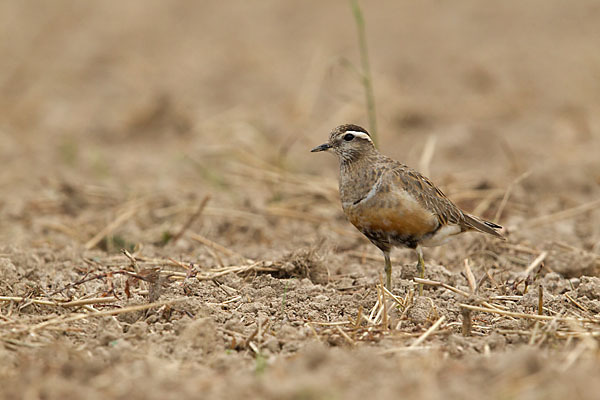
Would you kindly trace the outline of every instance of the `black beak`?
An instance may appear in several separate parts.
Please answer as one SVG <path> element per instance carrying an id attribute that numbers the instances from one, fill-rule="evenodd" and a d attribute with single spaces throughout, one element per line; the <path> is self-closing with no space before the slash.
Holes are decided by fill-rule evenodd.
<path id="1" fill-rule="evenodd" d="M 329 150 L 332 146 L 330 144 L 326 143 L 321 145 L 320 145 L 312 149 L 311 152 L 316 152 L 325 151 Z"/>

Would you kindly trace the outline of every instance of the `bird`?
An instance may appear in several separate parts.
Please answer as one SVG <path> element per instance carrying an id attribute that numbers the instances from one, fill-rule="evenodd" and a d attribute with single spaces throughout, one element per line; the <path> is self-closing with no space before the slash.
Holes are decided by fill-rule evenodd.
<path id="1" fill-rule="evenodd" d="M 363 128 L 354 124 L 345 124 L 337 127 L 331 131 L 328 141 L 312 149 L 311 152 L 333 152 L 339 160 L 339 193 L 343 211 L 349 221 L 378 248 L 383 252 L 385 263 L 386 289 L 392 290 L 391 276 L 392 268 L 390 257 L 391 250 L 396 247 L 406 247 L 415 250 L 418 258 L 417 267 L 421 277 L 425 277 L 425 265 L 422 248 L 442 245 L 461 233 L 471 231 L 485 233 L 505 241 L 504 236 L 499 232 L 502 226 L 467 213 L 454 204 L 432 181 L 415 170 L 380 153 L 376 148 L 370 134 Z M 422 296 L 422 287 L 420 283 L 419 291 Z"/>

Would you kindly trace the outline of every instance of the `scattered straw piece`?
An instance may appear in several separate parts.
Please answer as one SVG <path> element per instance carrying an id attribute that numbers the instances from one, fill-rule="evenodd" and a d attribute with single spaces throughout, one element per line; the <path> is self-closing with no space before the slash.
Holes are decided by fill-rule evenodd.
<path id="1" fill-rule="evenodd" d="M 466 337 L 471 336 L 472 332 L 472 327 L 471 310 L 461 307 L 462 323 L 462 335 Z"/>
<path id="2" fill-rule="evenodd" d="M 191 216 L 181 228 L 173 237 L 170 244 L 175 244 L 183 235 L 189 228 L 197 218 L 201 215 L 210 199 L 210 195 L 206 195 L 201 202 L 198 208 L 195 213 Z"/>
<path id="3" fill-rule="evenodd" d="M 434 153 L 437 141 L 437 135 L 431 134 L 427 138 L 419 163 L 419 169 L 425 177 L 430 175 L 429 170 Z"/>
<path id="4" fill-rule="evenodd" d="M 70 301 L 71 302 L 60 303 L 57 305 L 64 307 L 74 307 L 86 305 L 103 304 L 116 302 L 118 299 L 114 297 L 101 297 L 99 298 L 92 298 Z"/>
<path id="5" fill-rule="evenodd" d="M 412 343 L 409 347 L 412 348 L 419 346 L 422 343 L 434 332 L 436 331 L 445 320 L 446 316 L 441 316 L 431 327 Z"/>
<path id="6" fill-rule="evenodd" d="M 306 323 L 308 324 L 322 326 L 343 326 L 353 324 L 349 321 L 327 322 L 320 322 L 310 321 Z"/>
<path id="7" fill-rule="evenodd" d="M 136 273 L 139 272 L 139 268 L 136 260 L 134 256 L 126 249 L 121 249 L 121 251 L 130 261 L 131 265 Z"/>
<path id="8" fill-rule="evenodd" d="M 354 340 L 338 325 L 336 325 L 336 328 L 339 333 L 353 346 L 357 345 L 356 344 Z"/>
<path id="9" fill-rule="evenodd" d="M 384 262 L 384 257 L 380 254 L 370 254 L 363 251 L 350 250 L 345 253 L 353 257 L 360 258 L 362 263 L 365 260 L 380 261 Z M 391 257 L 391 260 L 393 264 L 400 263 L 402 259 L 398 258 Z"/>
<path id="10" fill-rule="evenodd" d="M 591 319 L 585 318 L 577 318 L 555 317 L 551 316 L 530 314 L 514 312 L 499 310 L 495 309 L 476 306 L 465 304 L 459 304 L 460 307 L 466 308 L 475 311 L 485 312 L 490 313 L 521 318 L 550 321 L 554 320 L 562 322 L 586 322 L 591 323 L 600 324 L 600 320 Z"/>
<path id="11" fill-rule="evenodd" d="M 70 301 L 67 302 L 54 300 L 32 299 L 31 298 L 11 296 L 0 296 L 0 301 L 7 302 L 13 301 L 14 302 L 25 302 L 35 304 L 52 306 L 69 307 L 74 307 L 95 304 L 100 304 L 116 302 L 118 300 L 114 297 L 108 297 L 92 298 Z"/>
<path id="12" fill-rule="evenodd" d="M 523 271 L 523 276 L 527 276 L 538 267 L 540 266 L 547 256 L 549 252 L 543 251 L 544 252 L 540 253 L 538 257 Z"/>
<path id="13" fill-rule="evenodd" d="M 88 318 L 117 315 L 131 312 L 147 310 L 148 309 L 155 308 L 178 303 L 188 300 L 188 297 L 147 304 L 136 305 L 114 310 L 101 311 L 96 313 L 84 314 L 80 314 L 65 318 L 60 317 L 51 319 L 30 327 L 26 329 L 26 331 L 33 332 L 52 325 L 56 325 L 64 323 L 72 322 Z"/>
<path id="14" fill-rule="evenodd" d="M 405 303 L 405 301 L 404 300 L 399 298 L 393 294 L 393 293 L 383 286 L 383 288 L 384 292 L 394 300 L 399 306 L 404 307 Z"/>
<path id="15" fill-rule="evenodd" d="M 321 338 L 319 336 L 317 332 L 313 326 L 312 323 L 308 322 L 308 323 L 304 324 L 309 327 L 309 328 L 312 332 L 317 340 L 317 341 L 321 342 Z"/>
<path id="16" fill-rule="evenodd" d="M 228 256 L 237 257 L 245 261 L 253 263 L 254 261 L 245 257 L 240 254 L 221 245 L 205 237 L 198 234 L 193 233 L 189 235 L 192 239 L 209 247 Z"/>
<path id="17" fill-rule="evenodd" d="M 576 306 L 582 310 L 588 312 L 590 311 L 584 306 L 571 297 L 568 293 L 565 293 L 564 296 Z"/>
<path id="18" fill-rule="evenodd" d="M 358 329 L 360 326 L 361 321 L 363 313 L 363 309 L 362 305 L 360 305 L 357 313 L 357 317 L 355 322 L 354 325 L 354 329 Z"/>
<path id="19" fill-rule="evenodd" d="M 537 337 L 538 331 L 539 331 L 540 321 L 536 321 L 534 325 L 534 327 L 531 333 L 530 339 L 528 343 L 528 345 L 533 346 Z"/>
<path id="20" fill-rule="evenodd" d="M 464 259 L 464 265 L 465 273 L 469 286 L 471 294 L 475 294 L 477 287 L 475 280 L 475 278 L 470 267 L 468 259 Z"/>
<path id="21" fill-rule="evenodd" d="M 110 223 L 87 242 L 85 244 L 86 251 L 95 247 L 103 238 L 111 233 L 126 221 L 132 217 L 138 210 L 138 206 L 132 206 L 120 214 Z"/>
<path id="22" fill-rule="evenodd" d="M 469 297 L 471 295 L 470 294 L 464 291 L 454 287 L 446 284 L 442 282 L 430 280 L 428 279 L 418 278 L 417 277 L 413 278 L 413 280 L 418 283 L 433 286 L 440 286 L 445 288 L 453 292 L 461 295 L 465 297 Z"/>
<path id="23" fill-rule="evenodd" d="M 503 212 L 506 206 L 512 192 L 517 185 L 523 180 L 527 178 L 531 175 L 531 170 L 525 172 L 516 178 L 508 187 L 505 192 L 493 221 L 494 222 L 498 223 Z"/>

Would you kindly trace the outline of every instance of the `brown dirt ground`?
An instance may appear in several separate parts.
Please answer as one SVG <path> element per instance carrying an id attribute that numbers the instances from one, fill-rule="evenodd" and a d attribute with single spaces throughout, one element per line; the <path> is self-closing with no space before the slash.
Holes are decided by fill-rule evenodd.
<path id="1" fill-rule="evenodd" d="M 379 148 L 428 174 L 463 208 L 491 219 L 501 210 L 500 222 L 506 226 L 506 243 L 471 233 L 441 248 L 426 250 L 427 278 L 449 286 L 426 285 L 422 298 L 415 289 L 415 255 L 405 249 L 394 252 L 394 291 L 381 302 L 382 256 L 344 220 L 337 196 L 335 159 L 307 151 L 324 140 L 332 127 L 349 121 L 366 125 L 363 90 L 350 64 L 359 66 L 355 25 L 347 2 L 231 1 L 22 2 L 14 0 L 0 4 L 0 216 L 0 398 L 25 399 L 117 398 L 138 399 L 227 398 L 311 399 L 417 398 L 504 399 L 596 398 L 600 392 L 600 223 L 600 59 L 598 51 L 600 7 L 593 1 L 566 2 L 557 0 L 485 2 L 392 1 L 364 2 L 379 121 Z M 485 308 L 471 313 L 471 336 L 462 336 L 465 304 Z M 543 314 L 551 319 L 537 321 L 539 289 L 543 291 Z M 474 277 L 476 294 L 468 283 L 469 269 Z"/>

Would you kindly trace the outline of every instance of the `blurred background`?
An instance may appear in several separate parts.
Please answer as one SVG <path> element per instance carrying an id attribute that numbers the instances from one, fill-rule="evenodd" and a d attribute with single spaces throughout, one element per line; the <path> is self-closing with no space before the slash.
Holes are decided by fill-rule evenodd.
<path id="1" fill-rule="evenodd" d="M 165 206 L 187 202 L 194 205 L 205 193 L 236 210 L 258 210 L 283 200 L 287 209 L 342 220 L 336 197 L 337 162 L 331 156 L 308 153 L 312 147 L 323 142 L 332 128 L 343 123 L 367 124 L 363 89 L 356 71 L 360 65 L 356 27 L 349 2 L 236 1 L 181 1 L 145 0 L 90 2 L 58 0 L 51 2 L 3 1 L 0 5 L 0 131 L 1 240 L 11 242 L 28 241 L 31 233 L 57 232 L 84 241 L 92 234 L 81 227 L 96 220 L 81 216 L 99 196 L 121 196 L 112 206 L 132 196 L 166 195 Z M 449 3 L 437 1 L 376 1 L 363 4 L 379 127 L 379 146 L 387 154 L 425 172 L 465 208 L 493 218 L 508 187 L 515 182 L 499 222 L 516 226 L 529 218 L 550 214 L 598 199 L 600 180 L 600 52 L 600 4 L 594 1 L 563 2 L 558 0 L 482 2 L 467 0 Z M 583 247 L 597 250 L 598 226 L 582 223 L 546 226 L 532 235 L 560 234 L 563 240 L 583 240 Z M 296 175 L 297 185 L 282 186 L 264 173 L 238 169 L 231 163 Z M 321 186 L 328 201 L 324 211 L 306 196 L 306 185 Z M 578 217 L 588 222 L 592 208 Z M 306 233 L 314 232 L 314 219 Z"/>
<path id="2" fill-rule="evenodd" d="M 11 398 L 145 398 L 262 398 L 273 399 L 360 398 L 489 398 L 598 398 L 598 323 L 532 322 L 542 292 L 544 314 L 598 320 L 600 295 L 600 1 L 590 1 L 362 0 L 378 121 L 378 147 L 384 153 L 425 173 L 463 209 L 505 225 L 507 242 L 469 233 L 440 248 L 424 250 L 428 276 L 474 294 L 467 267 L 497 309 L 523 312 L 522 318 L 473 312 L 473 337 L 461 336 L 463 297 L 434 287 L 413 298 L 414 251 L 393 252 L 395 293 L 403 302 L 382 307 L 376 286 L 384 266 L 381 253 L 345 220 L 338 200 L 338 163 L 332 155 L 310 153 L 338 124 L 353 123 L 368 127 L 356 25 L 349 1 L 217 0 L 38 1 L 1 0 L 0 13 L 0 295 L 22 297 L 0 299 L 0 383 L 0 397 Z M 158 300 L 186 301 L 152 311 L 129 312 L 128 306 Z M 96 318 L 94 309 L 119 311 L 119 316 Z M 140 269 L 137 284 L 124 269 Z M 73 301 L 68 309 L 53 303 L 58 298 Z M 129 249 L 138 262 L 125 257 L 119 249 Z"/>

